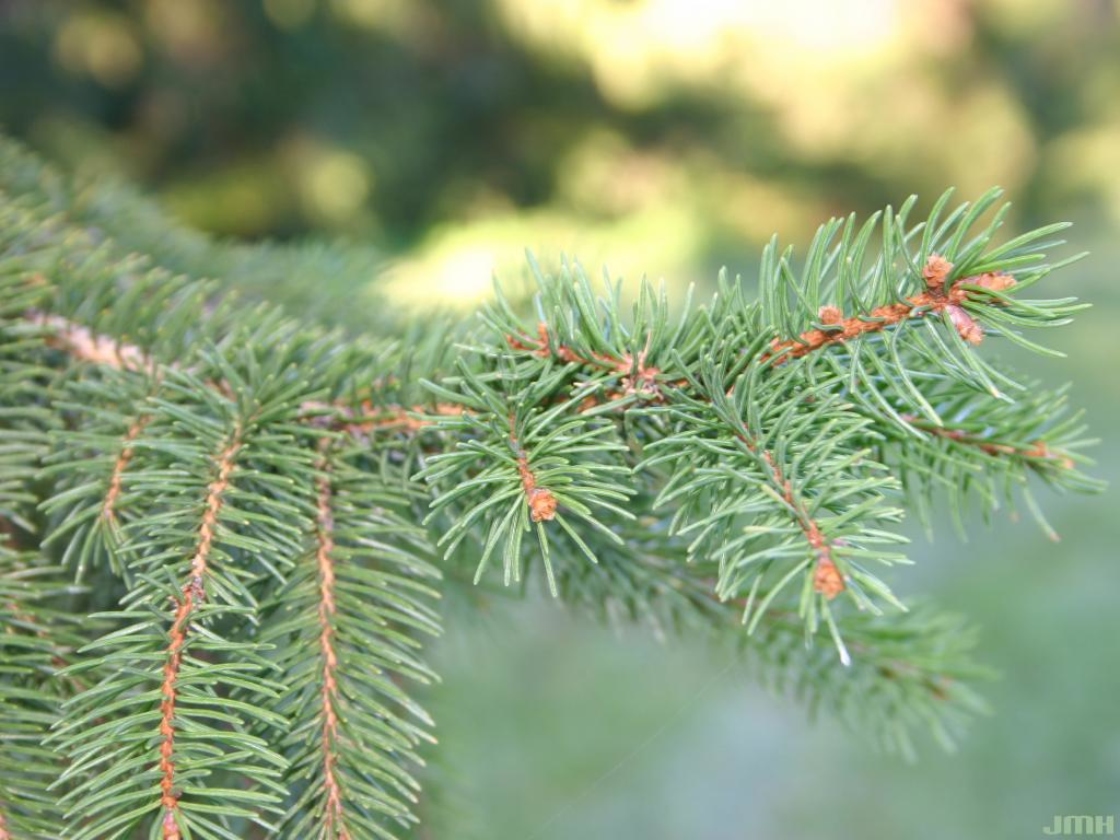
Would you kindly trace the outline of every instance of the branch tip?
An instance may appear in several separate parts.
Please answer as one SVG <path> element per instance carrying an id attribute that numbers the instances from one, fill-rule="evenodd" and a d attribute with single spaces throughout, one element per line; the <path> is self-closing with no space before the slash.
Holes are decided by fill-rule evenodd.
<path id="1" fill-rule="evenodd" d="M 975 346 L 983 340 L 983 329 L 963 307 L 963 303 L 974 299 L 972 286 L 988 292 L 1003 292 L 1013 288 L 1016 282 L 1013 276 L 999 272 L 989 272 L 959 279 L 946 288 L 953 265 L 940 255 L 931 254 L 922 270 L 927 289 L 900 301 L 875 308 L 868 314 L 845 318 L 840 308 L 832 304 L 822 306 L 818 312 L 818 320 L 826 329 L 810 329 L 791 339 L 775 338 L 762 358 L 776 365 L 807 355 L 820 349 L 847 341 L 868 333 L 879 332 L 908 319 L 946 311 L 954 327 L 963 340 Z"/>
<path id="2" fill-rule="evenodd" d="M 528 455 L 522 447 L 516 435 L 515 419 L 511 413 L 509 418 L 510 434 L 510 442 L 517 456 L 517 468 L 526 501 L 530 511 L 530 517 L 533 522 L 550 521 L 556 517 L 558 501 L 551 491 L 538 485 L 536 475 L 530 467 Z"/>

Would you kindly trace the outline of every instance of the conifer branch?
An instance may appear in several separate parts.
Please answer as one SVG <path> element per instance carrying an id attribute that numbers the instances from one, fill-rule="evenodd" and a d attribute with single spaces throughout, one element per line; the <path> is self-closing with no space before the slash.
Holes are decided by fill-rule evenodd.
<path id="1" fill-rule="evenodd" d="M 953 266 L 934 254 L 923 271 L 931 291 L 911 297 L 905 304 L 895 304 L 872 311 L 871 315 L 844 319 L 836 307 L 822 307 L 821 322 L 834 329 L 813 329 L 785 342 L 776 338 L 760 359 L 777 364 L 871 332 L 887 329 L 903 320 L 946 310 L 963 338 L 973 344 L 978 344 L 983 332 L 960 306 L 980 289 L 1000 292 L 1014 287 L 1012 276 L 991 272 L 955 281 L 947 294 L 942 293 L 945 279 Z M 621 377 L 620 388 L 605 393 L 608 401 L 638 394 L 645 401 L 665 402 L 665 389 L 685 387 L 688 380 L 660 381 L 660 369 L 645 364 L 645 352 L 616 359 L 602 353 L 583 358 L 564 344 L 552 347 L 547 323 L 538 323 L 538 339 L 512 334 L 505 336 L 510 348 L 583 366 L 604 370 Z M 309 422 L 320 423 L 324 414 L 337 415 L 333 427 L 359 436 L 382 431 L 414 434 L 432 425 L 439 416 L 456 416 L 470 410 L 453 403 L 403 405 L 388 403 L 375 405 L 367 399 L 358 410 L 341 403 L 331 405 L 312 402 L 304 404 Z M 51 329 L 49 341 L 84 362 L 155 375 L 161 366 L 135 346 L 93 333 L 68 319 L 31 312 L 27 320 Z M 962 430 L 947 429 L 915 415 L 903 414 L 900 418 L 930 435 L 972 445 L 991 456 L 1005 455 L 1060 463 L 1065 469 L 1074 466 L 1067 454 L 1053 450 L 1045 440 L 1036 440 L 1027 447 L 985 442 Z M 105 501 L 104 517 L 114 519 L 113 508 L 121 489 L 123 472 L 133 454 L 128 444 L 141 432 L 148 419 L 142 416 L 127 430 Z M 601 404 L 598 398 L 588 396 L 579 406 L 586 411 Z M 228 383 L 214 382 L 214 388 L 228 393 Z"/>
<path id="2" fill-rule="evenodd" d="M 134 345 L 97 333 L 66 318 L 31 311 L 23 315 L 27 322 L 45 328 L 48 344 L 68 353 L 77 360 L 109 369 L 143 373 L 157 380 L 168 371 L 178 371 L 182 368 L 172 363 L 161 363 Z M 358 436 L 379 432 L 417 433 L 432 423 L 426 416 L 456 416 L 464 410 L 459 406 L 447 403 L 404 405 L 389 402 L 376 404 L 367 399 L 355 408 L 343 400 L 330 404 L 309 400 L 302 405 L 305 423 L 322 426 L 324 416 L 331 417 L 330 427 Z M 132 457 L 132 451 L 128 446 L 142 431 L 149 418 L 140 416 L 129 428 L 125 435 L 120 456 L 114 467 L 106 500 L 105 518 L 114 519 L 113 508 L 121 490 L 123 473 Z M 231 391 L 231 384 L 217 378 L 207 384 L 217 392 L 228 395 Z"/>
<path id="3" fill-rule="evenodd" d="M 235 424 L 228 443 L 217 458 L 217 475 L 208 490 L 203 518 L 199 529 L 197 546 L 189 565 L 189 577 L 183 585 L 170 630 L 162 683 L 159 732 L 161 737 L 159 768 L 162 775 L 160 805 L 163 810 L 162 829 L 164 840 L 180 840 L 181 834 L 177 817 L 180 795 L 176 792 L 175 737 L 175 709 L 178 696 L 177 687 L 189 625 L 206 596 L 206 585 L 209 574 L 209 558 L 213 544 L 215 531 L 236 462 L 236 457 L 243 444 L 240 426 Z"/>
<path id="4" fill-rule="evenodd" d="M 263 609 L 266 641 L 277 646 L 279 664 L 290 689 L 273 707 L 292 722 L 283 739 L 291 764 L 286 778 L 292 789 L 279 827 L 292 835 L 322 838 L 392 837 L 383 824 L 386 818 L 402 825 L 410 824 L 416 785 L 409 768 L 421 764 L 415 745 L 432 739 L 426 730 L 432 721 L 405 691 L 407 681 L 429 682 L 435 675 L 415 656 L 419 643 L 411 633 L 438 633 L 438 623 L 430 602 L 436 595 L 426 583 L 439 575 L 417 555 L 422 545 L 418 533 L 398 517 L 403 498 L 387 483 L 370 488 L 368 478 L 351 463 L 360 456 L 360 445 L 336 433 L 322 436 L 316 446 L 314 540 L 309 552 Z M 309 644 L 316 652 L 316 667 L 308 667 L 305 651 Z"/>
<path id="5" fill-rule="evenodd" d="M 605 400 L 617 401 L 638 395 L 642 402 L 618 405 L 620 410 L 672 403 L 678 394 L 692 394 L 691 401 L 709 402 L 723 398 L 717 386 L 706 387 L 685 371 L 683 377 L 667 380 L 660 369 L 646 364 L 653 334 L 647 334 L 645 347 L 637 354 L 626 353 L 615 356 L 600 352 L 581 353 L 562 343 L 553 343 L 548 324 L 538 323 L 538 339 L 534 341 L 523 333 L 510 332 L 505 335 L 505 341 L 512 350 L 528 352 L 543 358 L 554 358 L 569 365 L 585 369 L 592 375 L 599 373 L 621 378 L 619 385 L 605 389 Z M 755 456 L 761 459 L 770 489 L 782 503 L 801 531 L 814 557 L 811 575 L 812 589 L 830 601 L 846 589 L 843 576 L 833 559 L 833 543 L 822 531 L 820 525 L 808 511 L 808 506 L 785 475 L 772 452 L 759 447 L 751 431 L 740 423 L 731 423 L 728 430 Z M 580 403 L 581 411 L 598 406 L 600 401 L 589 396 Z M 759 358 L 760 362 L 768 361 L 772 354 L 764 353 Z M 725 397 L 732 398 L 734 389 L 732 385 Z"/>
<path id="6" fill-rule="evenodd" d="M 970 635 L 944 616 L 904 607 L 870 567 L 904 561 L 895 550 L 903 492 L 921 513 L 935 489 L 947 493 L 954 515 L 991 511 L 1033 474 L 1060 491 L 1098 489 L 1081 471 L 1084 428 L 1062 393 L 1021 384 L 974 346 L 987 337 L 1038 349 L 1026 331 L 1064 323 L 1082 307 L 1071 299 L 1025 300 L 1022 294 L 1054 270 L 1041 253 L 1055 225 L 997 244 L 1000 216 L 981 224 L 997 195 L 951 210 L 945 195 L 923 221 L 908 222 L 914 202 L 860 225 L 852 218 L 824 224 L 800 267 L 774 244 L 765 251 L 757 300 L 725 275 L 709 304 L 672 311 L 664 293 L 643 282 L 634 309 L 625 313 L 617 283 L 596 292 L 577 266 L 539 279 L 535 313 L 528 319 L 500 295 L 478 323 L 367 340 L 289 321 L 275 307 L 246 307 L 192 277 L 234 265 L 223 246 L 178 234 L 164 219 L 124 228 L 156 211 L 121 191 L 100 202 L 79 197 L 68 183 L 0 140 L 0 520 L 9 538 L 0 548 L 0 646 L 21 671 L 0 670 L 0 728 L 22 720 L 17 749 L 30 781 L 0 772 L 0 810 L 14 836 L 102 840 L 140 835 L 226 840 L 260 829 L 286 838 L 390 838 L 414 824 L 421 750 L 433 726 L 414 689 L 434 680 L 422 643 L 438 631 L 439 570 L 427 560 L 434 546 L 481 578 L 499 555 L 505 584 L 524 586 L 540 563 L 549 589 L 576 610 L 649 624 L 656 633 L 713 634 L 800 696 L 904 751 L 920 725 L 948 743 L 980 705 L 971 691 Z M 285 276 L 291 252 L 262 249 L 236 265 Z M 841 657 L 813 639 L 825 627 Z M 79 604 L 71 623 L 56 605 Z"/>
<path id="7" fill-rule="evenodd" d="M 687 563 L 687 545 L 679 540 L 660 538 L 661 531 L 647 523 L 618 524 L 629 546 L 637 546 L 637 552 L 609 544 L 599 546 L 599 564 L 591 565 L 574 558 L 557 562 L 556 574 L 562 600 L 579 615 L 588 615 L 620 629 L 635 622 L 648 628 L 660 639 L 679 637 L 707 640 L 717 652 L 728 650 L 742 658 L 747 669 L 782 694 L 791 695 L 814 712 L 827 711 L 857 733 L 890 751 L 913 757 L 916 749 L 909 726 L 893 724 L 901 714 L 923 722 L 947 749 L 959 741 L 970 718 L 988 710 L 971 686 L 988 673 L 968 660 L 976 641 L 976 631 L 956 617 L 935 612 L 928 604 L 912 604 L 907 612 L 892 615 L 838 614 L 836 621 L 851 652 L 850 664 L 844 665 L 823 646 L 806 644 L 802 617 L 787 605 L 767 607 L 762 613 L 752 636 L 742 634 L 739 619 L 747 606 L 747 597 L 722 600 L 715 595 L 718 563 L 701 557 Z M 767 592 L 759 591 L 754 599 L 764 600 Z"/>
<path id="8" fill-rule="evenodd" d="M 945 287 L 954 267 L 943 256 L 931 254 L 922 270 L 927 290 L 898 302 L 877 307 L 868 314 L 845 317 L 839 308 L 831 304 L 819 308 L 818 319 L 823 326 L 804 332 L 794 339 L 774 339 L 763 359 L 772 359 L 776 365 L 872 333 L 886 330 L 905 320 L 946 313 L 963 340 L 973 345 L 979 345 L 983 338 L 983 330 L 964 308 L 970 302 L 998 304 L 999 300 L 982 292 L 1004 292 L 1015 287 L 1015 278 L 1001 272 L 988 272 L 959 279 Z"/>
<path id="9" fill-rule="evenodd" d="M 41 743 L 58 717 L 60 703 L 76 688 L 74 682 L 57 678 L 73 650 L 78 646 L 75 624 L 51 606 L 63 586 L 61 570 L 37 562 L 33 555 L 19 554 L 0 544 L 0 744 L 4 756 L 0 764 L 0 817 L 10 838 L 49 838 L 56 832 L 61 814 L 49 787 L 61 771 L 60 761 Z"/>
<path id="10" fill-rule="evenodd" d="M 1049 463 L 1067 470 L 1075 468 L 1074 461 L 1070 454 L 1061 449 L 1053 449 L 1044 439 L 1036 439 L 1027 444 L 1018 444 L 993 440 L 963 428 L 952 428 L 933 424 L 920 417 L 913 415 L 903 415 L 904 420 L 932 437 L 953 442 L 962 446 L 973 447 L 992 457 L 1011 457 L 1024 460 L 1029 466 L 1036 466 L 1042 463 Z"/>

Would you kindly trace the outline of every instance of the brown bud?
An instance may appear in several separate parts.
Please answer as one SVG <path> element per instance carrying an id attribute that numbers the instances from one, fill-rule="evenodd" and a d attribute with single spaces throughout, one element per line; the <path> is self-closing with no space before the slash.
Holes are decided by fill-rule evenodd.
<path id="1" fill-rule="evenodd" d="M 1031 457 L 1056 461 L 1063 469 L 1073 469 L 1075 465 L 1071 458 L 1063 453 L 1056 452 L 1050 448 L 1044 441 L 1038 439 L 1025 453 L 1027 457 Z"/>
<path id="2" fill-rule="evenodd" d="M 530 517 L 533 522 L 548 521 L 555 518 L 557 507 L 557 500 L 550 490 L 538 487 L 531 490 L 527 497 L 530 510 Z"/>
<path id="3" fill-rule="evenodd" d="M 1012 276 L 1001 273 L 986 273 L 976 277 L 968 278 L 966 282 L 972 285 L 993 291 L 998 292 L 1006 291 L 1016 285 L 1016 281 Z"/>
<path id="4" fill-rule="evenodd" d="M 967 342 L 974 345 L 980 344 L 983 338 L 983 330 L 963 308 L 950 304 L 947 308 L 950 318 L 959 335 Z"/>
<path id="5" fill-rule="evenodd" d="M 839 570 L 833 561 L 828 557 L 823 557 L 818 563 L 814 575 L 813 586 L 815 591 L 824 595 L 826 599 L 831 600 L 844 591 L 845 585 Z"/>
<path id="6" fill-rule="evenodd" d="M 931 254 L 928 259 L 922 271 L 923 276 L 929 289 L 933 291 L 940 291 L 944 286 L 946 280 L 953 267 L 951 263 L 943 257 L 937 254 Z"/>
<path id="7" fill-rule="evenodd" d="M 828 326 L 841 324 L 844 320 L 842 311 L 836 306 L 831 304 L 820 307 L 818 314 L 818 321 L 822 324 Z"/>

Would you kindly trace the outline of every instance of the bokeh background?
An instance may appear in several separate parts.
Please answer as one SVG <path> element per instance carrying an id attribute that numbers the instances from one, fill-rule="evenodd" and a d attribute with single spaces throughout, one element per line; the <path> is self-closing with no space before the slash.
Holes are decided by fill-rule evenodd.
<path id="1" fill-rule="evenodd" d="M 1096 306 L 1050 339 L 1069 359 L 1017 361 L 1049 384 L 1073 380 L 1072 396 L 1100 437 L 1098 477 L 1120 479 L 1120 377 L 1120 283 L 1120 3 L 1115 0 L 65 0 L 0 0 L 0 127 L 67 167 L 138 183 L 185 223 L 215 234 L 249 240 L 319 238 L 357 243 L 378 257 L 352 291 L 351 321 L 368 283 L 403 310 L 431 305 L 472 307 L 490 292 L 491 277 L 518 278 L 527 247 L 549 262 L 563 252 L 627 278 L 663 277 L 672 288 L 709 285 L 721 264 L 748 276 L 771 233 L 802 246 L 827 216 L 873 210 L 918 192 L 925 206 L 950 185 L 967 199 L 998 183 L 1014 203 L 1010 230 L 1064 218 L 1075 222 L 1070 247 L 1092 255 L 1048 281 L 1053 294 L 1083 297 Z M 428 837 L 551 840 L 803 838 L 1035 838 L 1060 814 L 1120 815 L 1120 510 L 1109 492 L 1090 498 L 1045 498 L 1046 511 L 1063 540 L 1050 543 L 1028 517 L 975 524 L 963 545 L 945 525 L 931 544 L 914 526 L 916 567 L 893 578 L 900 593 L 924 593 L 982 625 L 980 657 L 1003 674 L 986 692 L 994 710 L 951 757 L 929 747 L 915 766 L 875 753 L 826 719 L 809 726 L 803 710 L 761 691 L 736 666 L 682 643 L 658 644 L 637 631 L 615 634 L 578 622 L 544 600 L 492 607 L 473 619 L 457 618 L 437 653 L 446 682 L 430 699 L 440 721 L 441 758 L 431 770 L 447 794 L 424 803 Z"/>

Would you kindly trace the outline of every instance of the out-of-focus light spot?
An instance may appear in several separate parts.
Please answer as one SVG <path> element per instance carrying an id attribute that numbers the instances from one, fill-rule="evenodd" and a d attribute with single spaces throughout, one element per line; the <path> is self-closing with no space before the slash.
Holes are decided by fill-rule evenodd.
<path id="1" fill-rule="evenodd" d="M 422 24 L 424 10 L 416 0 L 331 0 L 331 9 L 337 18 L 353 26 L 374 31 L 380 31 L 403 37 L 410 37 L 417 34 L 417 27 Z"/>
<path id="2" fill-rule="evenodd" d="M 345 222 L 360 209 L 368 197 L 373 185 L 373 174 L 365 160 L 352 153 L 336 150 L 311 152 L 300 174 L 300 187 L 305 202 L 312 215 L 331 223 Z"/>
<path id="3" fill-rule="evenodd" d="M 478 299 L 489 294 L 495 272 L 496 258 L 493 252 L 483 247 L 465 249 L 449 256 L 442 264 L 439 271 L 432 280 L 432 288 L 438 296 L 472 299 Z"/>
<path id="4" fill-rule="evenodd" d="M 116 15 L 75 13 L 66 19 L 55 38 L 54 53 L 57 61 L 65 70 L 76 75 L 87 74 L 106 87 L 119 87 L 128 83 L 140 69 L 143 59 L 142 49 L 127 19 Z"/>
<path id="5" fill-rule="evenodd" d="M 264 10 L 268 18 L 278 27 L 287 30 L 294 30 L 306 24 L 311 18 L 315 10 L 315 0 L 264 0 Z"/>
<path id="6" fill-rule="evenodd" d="M 146 21 L 153 40 L 177 60 L 185 64 L 208 64 L 223 54 L 227 49 L 230 42 L 230 22 L 236 17 L 225 15 L 222 6 L 215 0 L 147 0 Z"/>
<path id="7" fill-rule="evenodd" d="M 589 65 L 602 92 L 617 105 L 636 109 L 651 105 L 680 83 L 727 85 L 728 75 L 773 75 L 794 60 L 817 63 L 855 58 L 884 46 L 898 35 L 900 0 L 784 0 L 778 3 L 755 0 L 711 0 L 699 5 L 693 0 L 649 0 L 621 5 L 605 0 L 494 0 L 509 31 L 544 52 L 569 60 L 574 58 Z"/>
<path id="8" fill-rule="evenodd" d="M 378 282 L 377 295 L 386 295 L 394 304 L 414 308 L 473 308 L 491 295 L 499 258 L 495 250 L 482 244 L 470 244 L 453 235 L 452 241 L 438 243 L 430 253 L 397 266 L 389 272 L 388 278 Z"/>
<path id="9" fill-rule="evenodd" d="M 822 50 L 840 50 L 861 49 L 881 43 L 892 35 L 896 25 L 897 0 L 783 0 L 779 3 L 757 0 L 712 0 L 699 9 L 694 0 L 649 0 L 639 7 L 648 21 L 647 27 L 651 35 L 662 36 L 683 49 L 701 49 L 715 42 L 732 29 L 752 30 L 802 46 Z"/>
<path id="10" fill-rule="evenodd" d="M 976 24 L 973 0 L 921 0 L 917 2 L 903 3 L 900 10 L 902 36 L 895 47 L 905 50 L 911 59 L 919 55 L 926 55 L 937 60 L 943 60 L 967 48 L 970 40 L 974 37 Z"/>
<path id="11" fill-rule="evenodd" d="M 349 23 L 371 29 L 380 28 L 385 23 L 385 7 L 392 4 L 383 0 L 332 0 L 332 9 L 337 17 Z"/>
<path id="12" fill-rule="evenodd" d="M 664 203 L 612 220 L 589 220 L 584 216 L 552 211 L 525 212 L 436 228 L 411 259 L 397 264 L 387 279 L 376 288 L 394 304 L 422 308 L 431 306 L 473 308 L 492 294 L 492 277 L 497 276 L 502 288 L 516 295 L 532 292 L 524 251 L 528 248 L 547 272 L 556 268 L 565 255 L 578 255 L 594 284 L 600 281 L 603 265 L 610 265 L 612 276 L 636 281 L 652 267 L 664 272 L 670 288 L 682 289 L 693 278 L 685 275 L 683 269 L 694 262 L 706 242 L 706 223 L 691 205 Z M 632 292 L 639 287 L 634 281 L 626 286 Z"/>

